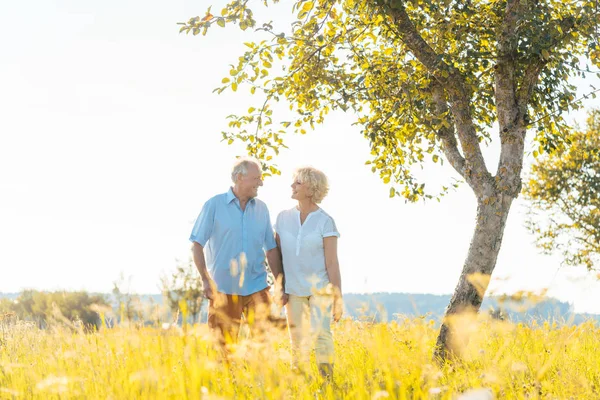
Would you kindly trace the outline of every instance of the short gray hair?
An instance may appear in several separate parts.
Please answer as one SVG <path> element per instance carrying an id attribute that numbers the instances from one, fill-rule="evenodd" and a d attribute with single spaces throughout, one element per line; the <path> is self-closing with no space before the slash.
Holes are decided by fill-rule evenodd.
<path id="1" fill-rule="evenodd" d="M 261 170 L 261 166 L 260 162 L 256 159 L 252 157 L 240 157 L 234 163 L 231 175 L 232 183 L 236 183 L 237 178 L 240 174 L 245 176 L 248 172 L 248 167 L 252 164 L 256 165 L 259 170 Z"/>

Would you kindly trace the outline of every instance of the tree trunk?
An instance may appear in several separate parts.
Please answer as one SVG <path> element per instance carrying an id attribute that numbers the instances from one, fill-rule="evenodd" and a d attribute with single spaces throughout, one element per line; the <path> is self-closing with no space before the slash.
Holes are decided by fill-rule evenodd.
<path id="1" fill-rule="evenodd" d="M 477 312 L 480 307 L 492 273 L 495 267 L 502 240 L 508 214 L 514 197 L 505 193 L 496 192 L 491 196 L 482 196 L 478 198 L 477 222 L 466 260 L 458 283 L 445 315 L 437 340 L 434 357 L 437 361 L 442 362 L 452 355 L 457 355 L 459 344 L 469 339 L 456 336 L 452 324 L 452 317 L 462 312 Z"/>

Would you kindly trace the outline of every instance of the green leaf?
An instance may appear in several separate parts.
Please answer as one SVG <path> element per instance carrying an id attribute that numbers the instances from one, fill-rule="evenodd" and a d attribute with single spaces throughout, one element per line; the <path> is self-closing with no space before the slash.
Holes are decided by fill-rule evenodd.
<path id="1" fill-rule="evenodd" d="M 544 59 L 548 60 L 550 58 L 550 54 L 546 49 L 542 49 L 541 52 Z"/>

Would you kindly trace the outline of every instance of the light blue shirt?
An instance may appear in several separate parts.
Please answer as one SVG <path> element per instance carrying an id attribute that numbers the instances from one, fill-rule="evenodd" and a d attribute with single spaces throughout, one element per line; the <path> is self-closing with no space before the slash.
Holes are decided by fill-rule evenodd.
<path id="1" fill-rule="evenodd" d="M 208 271 L 217 286 L 218 291 L 226 294 L 249 295 L 264 289 L 268 286 L 265 259 L 265 251 L 275 248 L 276 244 L 268 210 L 265 203 L 255 198 L 248 201 L 243 212 L 238 201 L 231 188 L 228 192 L 213 197 L 205 203 L 195 223 L 190 237 L 190 241 L 199 243 L 204 249 Z"/>

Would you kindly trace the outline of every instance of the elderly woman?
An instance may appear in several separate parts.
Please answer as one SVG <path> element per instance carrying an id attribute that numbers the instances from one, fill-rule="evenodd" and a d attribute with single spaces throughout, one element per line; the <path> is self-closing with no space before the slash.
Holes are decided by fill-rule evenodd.
<path id="1" fill-rule="evenodd" d="M 283 302 L 286 306 L 286 310 L 293 354 L 293 367 L 306 366 L 311 348 L 314 343 L 319 372 L 324 378 L 331 379 L 333 372 L 334 349 L 331 328 L 331 320 L 337 322 L 342 314 L 341 278 L 337 254 L 337 240 L 340 235 L 332 217 L 318 206 L 328 192 L 328 182 L 324 173 L 312 167 L 305 167 L 296 170 L 292 186 L 292 198 L 298 202 L 296 206 L 279 214 L 275 223 L 276 241 L 282 253 L 284 277 L 283 290 Z"/>

